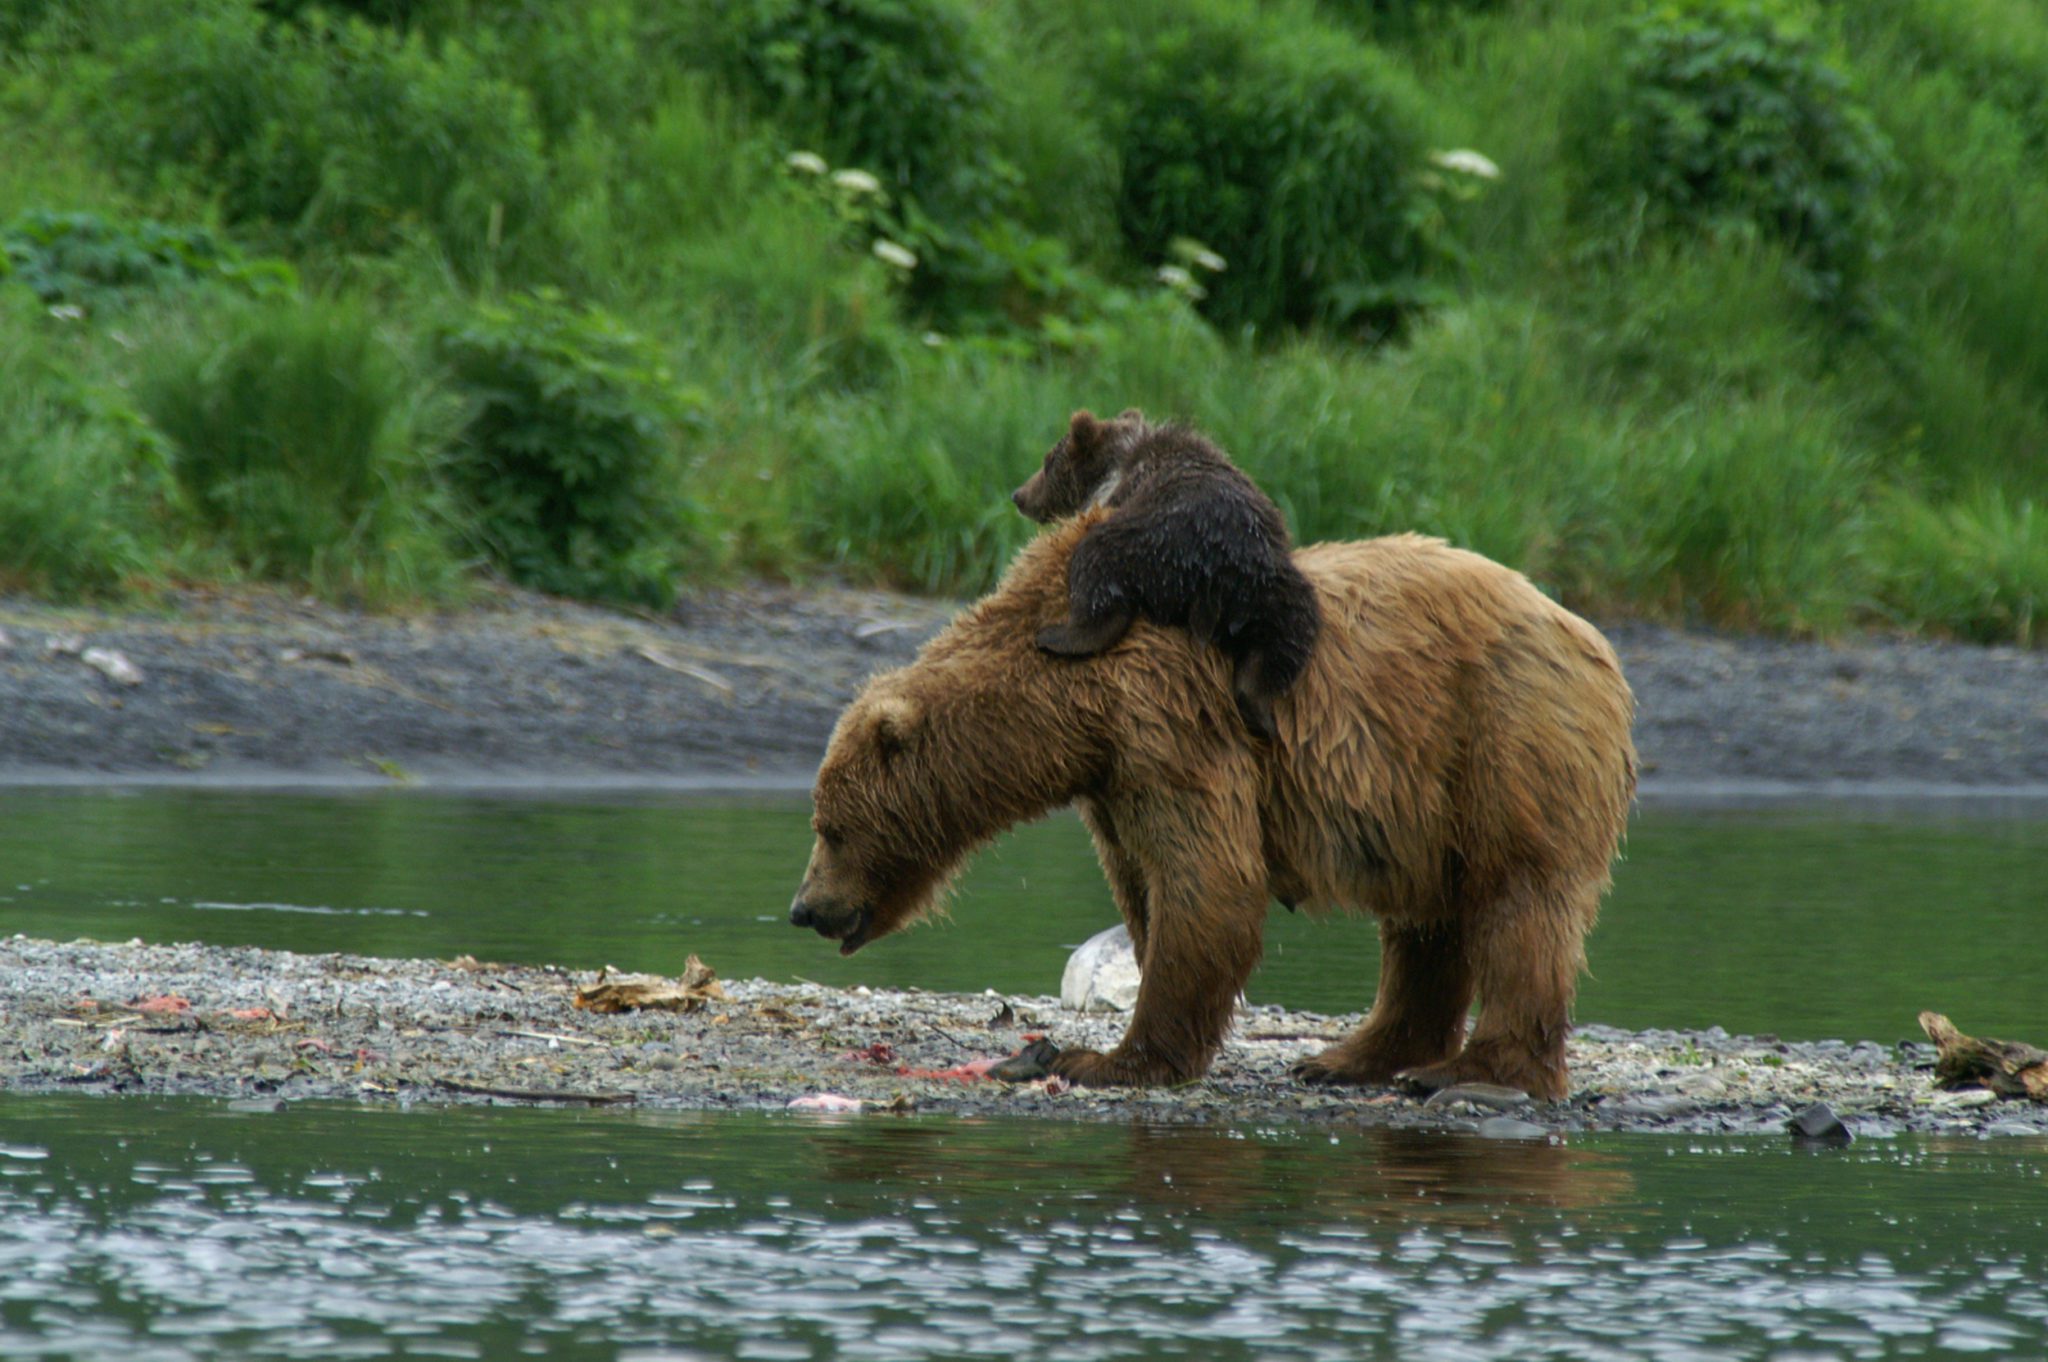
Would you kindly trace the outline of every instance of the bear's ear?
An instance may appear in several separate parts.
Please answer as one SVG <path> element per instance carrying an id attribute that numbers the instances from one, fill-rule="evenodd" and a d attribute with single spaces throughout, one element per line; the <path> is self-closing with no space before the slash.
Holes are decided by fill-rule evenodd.
<path id="1" fill-rule="evenodd" d="M 921 712 L 916 702 L 908 697 L 896 694 L 880 698 L 876 705 L 875 735 L 878 748 L 885 757 L 897 755 L 910 745 L 921 719 Z"/>
<path id="2" fill-rule="evenodd" d="M 1146 419 L 1142 410 L 1135 407 L 1129 407 L 1119 414 L 1117 421 L 1121 423 L 1131 423 L 1140 426 L 1146 425 Z"/>
<path id="3" fill-rule="evenodd" d="M 1076 450 L 1091 448 L 1101 441 L 1104 434 L 1104 424 L 1089 411 L 1084 409 L 1073 413 L 1070 423 L 1069 440 Z"/>

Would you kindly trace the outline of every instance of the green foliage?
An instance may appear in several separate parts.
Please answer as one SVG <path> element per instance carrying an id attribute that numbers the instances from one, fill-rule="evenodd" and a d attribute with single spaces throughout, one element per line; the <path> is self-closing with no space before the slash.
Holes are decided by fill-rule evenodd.
<path id="1" fill-rule="evenodd" d="M 386 252 L 415 232 L 425 233 L 466 276 L 481 277 L 518 245 L 539 210 L 547 172 L 525 96 L 485 71 L 459 42 L 427 43 L 354 20 L 332 21 L 315 10 L 293 24 L 272 23 L 244 4 L 213 0 L 197 14 L 170 18 L 114 53 L 91 103 L 93 126 L 108 154 L 141 185 L 175 167 L 214 189 L 227 223 L 269 229 L 277 242 L 304 253 Z"/>
<path id="2" fill-rule="evenodd" d="M 1889 162 L 1887 146 L 1841 73 L 1823 58 L 1812 41 L 1792 35 L 1760 5 L 1739 0 L 1696 0 L 1662 5 L 1627 24 L 1614 77 L 1589 84 L 1573 134 L 1585 195 L 1617 232 L 1688 230 L 1765 234 L 1789 244 L 1799 266 L 1794 279 L 1810 297 L 1855 317 L 1867 309 L 1866 282 L 1887 227 L 1882 191 Z"/>
<path id="3" fill-rule="evenodd" d="M 1804 632 L 1869 621 L 2038 642 L 2043 501 L 2048 498 L 2048 92 L 2048 17 L 2034 0 L 1646 0 L 1629 11 L 1597 0 L 868 0 L 507 4 L 492 0 L 0 0 L 0 146 L 0 309 L 0 580 L 42 592 L 108 591 L 153 577 L 247 571 L 380 599 L 446 591 L 465 551 L 550 591 L 659 602 L 680 571 L 812 569 L 953 592 L 987 586 L 1030 529 L 1005 500 L 1076 406 L 1184 417 L 1214 432 L 1311 540 L 1423 529 L 1505 560 L 1575 607 Z M 259 251 L 285 258 L 319 294 L 308 304 Z M 1458 171 L 1457 147 L 1484 151 L 1500 177 Z"/>
<path id="4" fill-rule="evenodd" d="M 1884 498 L 1886 554 L 1881 586 L 1886 603 L 1903 622 L 1932 622 L 1963 637 L 1982 642 L 2015 641 L 2023 645 L 2037 642 L 2048 619 L 2048 518 L 2039 502 L 1988 488 L 1946 505 L 1931 505 L 1896 490 Z"/>
<path id="5" fill-rule="evenodd" d="M 473 508 L 477 534 L 493 557 L 515 580 L 548 592 L 666 604 L 692 517 L 675 451 L 679 428 L 700 399 L 680 391 L 650 344 L 603 313 L 575 308 L 551 293 L 480 306 L 438 336 L 439 356 L 471 407 L 450 467 L 451 477 Z"/>
<path id="6" fill-rule="evenodd" d="M 740 0 L 716 6 L 710 38 L 724 67 L 806 145 L 815 146 L 836 163 L 873 170 L 893 193 L 911 197 L 945 220 L 969 220 L 993 207 L 1003 170 L 987 160 L 992 99 L 987 82 L 984 47 L 964 11 L 943 0 Z"/>
<path id="7" fill-rule="evenodd" d="M 1175 11 L 1159 30 L 1118 32 L 1103 70 L 1122 109 L 1117 149 L 1124 165 L 1119 217 L 1130 248 L 1142 261 L 1162 261 L 1175 237 L 1194 237 L 1221 254 L 1229 268 L 1213 282 L 1205 310 L 1223 326 L 1277 327 L 1323 321 L 1384 331 L 1428 295 L 1429 250 L 1420 226 L 1429 206 L 1420 186 L 1419 96 L 1410 81 L 1375 49 L 1306 20 L 1213 3 Z"/>
<path id="8" fill-rule="evenodd" d="M 353 303 L 316 301 L 229 308 L 152 339 L 135 379 L 138 402 L 174 447 L 173 469 L 191 512 L 237 564 L 260 577 L 307 583 L 323 590 L 378 598 L 396 594 L 431 594 L 446 587 L 453 565 L 441 542 L 425 457 L 445 438 L 445 401 L 409 372 L 373 319 Z"/>
<path id="9" fill-rule="evenodd" d="M 203 228 L 172 226 L 146 219 L 130 223 L 113 222 L 94 214 L 31 210 L 0 226 L 0 257 L 9 268 L 0 274 L 30 288 L 46 305 L 68 304 L 92 309 L 117 304 L 137 291 L 161 291 L 200 284 L 216 284 L 251 297 L 285 297 L 297 291 L 297 273 L 284 260 L 248 260 L 230 243 Z"/>
<path id="10" fill-rule="evenodd" d="M 155 565 L 146 523 L 116 495 L 128 474 L 119 440 L 106 427 L 83 419 L 45 399 L 9 405 L 9 419 L 0 425 L 0 585 L 26 588 L 60 598 L 106 594 Z"/>

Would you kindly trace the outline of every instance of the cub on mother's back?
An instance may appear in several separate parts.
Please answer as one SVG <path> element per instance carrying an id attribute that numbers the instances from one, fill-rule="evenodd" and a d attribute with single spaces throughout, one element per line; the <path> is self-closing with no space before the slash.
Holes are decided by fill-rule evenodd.
<path id="1" fill-rule="evenodd" d="M 1099 505 L 1113 509 L 1074 549 L 1068 570 L 1069 620 L 1040 631 L 1037 644 L 1050 654 L 1093 657 L 1116 644 L 1140 614 L 1159 624 L 1182 626 L 1232 659 L 1234 699 L 1246 726 L 1260 738 L 1276 737 L 1272 703 L 1292 685 L 1308 662 L 1321 623 L 1315 593 L 1291 560 L 1288 530 L 1278 508 L 1207 437 L 1187 426 L 1150 424 L 1135 410 L 1107 422 L 1081 410 L 1036 474 L 1013 494 L 1013 502 L 1029 518 L 1044 523 Z"/>

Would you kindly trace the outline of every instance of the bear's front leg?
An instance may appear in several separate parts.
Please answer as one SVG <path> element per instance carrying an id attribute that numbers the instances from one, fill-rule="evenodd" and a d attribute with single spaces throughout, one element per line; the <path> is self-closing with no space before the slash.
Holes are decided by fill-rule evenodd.
<path id="1" fill-rule="evenodd" d="M 1078 1084 L 1147 1086 L 1189 1081 L 1204 1074 L 1221 1043 L 1239 997 L 1261 954 L 1266 890 L 1244 848 L 1257 846 L 1255 819 L 1248 829 L 1197 822 L 1171 824 L 1165 833 L 1148 819 L 1149 826 L 1129 831 L 1126 846 L 1143 849 L 1150 909 L 1139 993 L 1123 1042 L 1106 1053 L 1075 1049 L 1061 1052 L 1053 1071 Z"/>
<path id="2" fill-rule="evenodd" d="M 1053 1072 L 1079 1086 L 1165 1086 L 1188 1081 L 1200 1076 L 1199 1072 L 1182 1072 L 1161 1058 L 1131 1053 L 1125 1045 L 1106 1053 L 1080 1048 L 1062 1050 L 1051 1065 Z"/>

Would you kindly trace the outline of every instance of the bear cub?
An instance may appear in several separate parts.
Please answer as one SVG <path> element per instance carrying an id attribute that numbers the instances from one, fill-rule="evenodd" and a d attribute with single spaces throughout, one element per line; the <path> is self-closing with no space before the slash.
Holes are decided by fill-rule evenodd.
<path id="1" fill-rule="evenodd" d="M 1321 622 L 1315 593 L 1291 559 L 1288 530 L 1278 509 L 1214 442 L 1186 425 L 1152 425 L 1135 409 L 1106 422 L 1083 410 L 1074 414 L 1068 431 L 1047 454 L 1042 467 L 1011 498 L 1024 515 L 1043 524 L 1099 505 L 1112 511 L 1075 546 L 1068 572 L 1069 620 L 1039 631 L 1036 644 L 1048 653 L 1075 658 L 1093 656 L 1113 647 L 1140 614 L 1161 625 L 1179 626 L 1223 652 L 1234 663 L 1233 695 L 1247 729 L 1264 740 L 1276 737 L 1272 703 L 1294 683 L 1308 662 Z"/>

